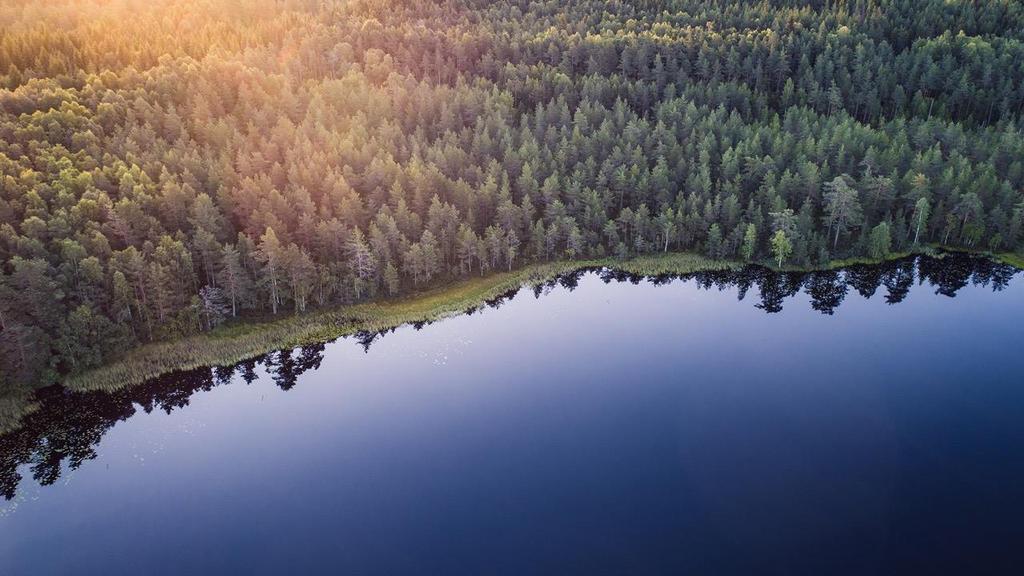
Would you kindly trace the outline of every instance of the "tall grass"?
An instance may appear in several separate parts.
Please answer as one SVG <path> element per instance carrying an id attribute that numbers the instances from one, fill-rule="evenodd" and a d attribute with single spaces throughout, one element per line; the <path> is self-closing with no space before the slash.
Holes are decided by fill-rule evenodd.
<path id="1" fill-rule="evenodd" d="M 267 322 L 234 324 L 208 333 L 172 341 L 153 343 L 135 349 L 106 365 L 68 378 L 64 385 L 75 390 L 115 390 L 175 371 L 210 365 L 226 366 L 276 350 L 323 342 L 359 332 L 380 332 L 408 323 L 437 320 L 464 312 L 527 284 L 538 284 L 584 268 L 607 267 L 639 275 L 683 274 L 701 271 L 737 268 L 739 263 L 712 260 L 692 254 L 667 254 L 660 256 L 647 256 L 625 261 L 617 261 L 609 259 L 569 261 L 532 265 L 515 270 L 459 281 L 448 286 L 400 298 L 383 300 L 329 309 Z"/>
<path id="2" fill-rule="evenodd" d="M 587 268 L 604 267 L 637 275 L 654 276 L 741 268 L 738 262 L 714 260 L 690 253 L 669 253 L 658 255 L 642 256 L 627 260 L 601 259 L 568 261 L 531 265 L 508 272 L 503 272 L 458 281 L 445 287 L 406 296 L 340 307 L 264 322 L 243 322 L 220 328 L 212 332 L 177 340 L 150 344 L 135 349 L 103 367 L 69 377 L 64 385 L 77 390 L 115 390 L 175 371 L 211 365 L 226 366 L 276 350 L 323 342 L 359 332 L 380 332 L 408 323 L 431 321 L 462 313 L 525 285 L 544 283 L 561 275 Z M 877 264 L 878 260 L 859 258 L 830 262 L 829 269 L 859 264 Z M 1012 254 L 1001 254 L 996 258 L 1024 270 L 1024 256 Z M 936 255 L 942 253 L 933 247 L 925 247 L 919 253 Z M 912 253 L 891 254 L 889 259 L 904 258 Z"/>
<path id="3" fill-rule="evenodd" d="M 1020 253 L 1001 253 L 995 255 L 995 258 L 1001 262 L 1015 267 L 1024 270 L 1024 254 Z"/>

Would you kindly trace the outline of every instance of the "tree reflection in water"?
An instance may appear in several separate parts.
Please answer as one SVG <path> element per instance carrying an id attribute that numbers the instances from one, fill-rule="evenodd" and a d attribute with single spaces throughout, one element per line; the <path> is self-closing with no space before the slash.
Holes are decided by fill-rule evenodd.
<path id="1" fill-rule="evenodd" d="M 292 390 L 303 373 L 320 368 L 326 344 L 316 344 L 293 350 L 283 350 L 252 358 L 229 367 L 208 367 L 174 373 L 114 392 L 74 392 L 55 385 L 38 391 L 34 397 L 40 409 L 24 417 L 19 428 L 0 436 L 0 491 L 7 500 L 14 498 L 22 478 L 19 468 L 26 464 L 34 480 L 43 486 L 55 483 L 65 469 L 73 470 L 97 456 L 95 449 L 106 432 L 118 422 L 134 416 L 139 409 L 147 413 L 158 409 L 168 413 L 188 406 L 192 394 L 229 383 L 237 376 L 248 384 L 257 379 L 257 367 L 262 366 L 281 390 Z M 597 273 L 604 282 L 642 282 L 663 285 L 680 280 L 692 281 L 705 290 L 736 288 L 741 302 L 755 286 L 760 299 L 755 305 L 767 313 L 780 313 L 786 300 L 803 291 L 810 297 L 813 309 L 828 315 L 834 314 L 851 290 L 868 299 L 884 289 L 887 304 L 897 304 L 906 298 L 915 282 L 934 288 L 937 294 L 953 297 L 968 284 L 988 287 L 1001 292 L 1018 270 L 985 258 L 952 254 L 944 258 L 916 257 L 875 265 L 858 265 L 839 270 L 807 273 L 777 272 L 756 265 L 739 270 L 647 277 L 608 270 L 582 270 L 531 288 L 537 298 L 559 285 L 572 292 L 586 273 Z M 359 332 L 353 338 L 365 351 L 386 332 Z M 495 309 L 516 296 L 516 289 L 485 303 Z M 427 323 L 418 323 L 417 330 Z"/>

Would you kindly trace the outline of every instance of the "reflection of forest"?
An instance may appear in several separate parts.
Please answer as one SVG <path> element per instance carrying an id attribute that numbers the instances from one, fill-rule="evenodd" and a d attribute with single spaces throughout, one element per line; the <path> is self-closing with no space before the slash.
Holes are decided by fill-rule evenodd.
<path id="1" fill-rule="evenodd" d="M 318 369 L 323 358 L 324 343 L 295 350 L 284 350 L 248 360 L 231 367 L 207 367 L 173 374 L 115 392 L 71 392 L 55 385 L 35 393 L 40 409 L 24 418 L 19 428 L 0 437 L 0 490 L 6 499 L 12 499 L 22 478 L 18 468 L 27 464 L 34 479 L 42 485 L 52 484 L 59 478 L 65 466 L 73 470 L 96 456 L 95 448 L 108 429 L 136 414 L 140 408 L 147 413 L 157 409 L 168 412 L 187 406 L 193 393 L 227 383 L 237 376 L 248 383 L 256 380 L 256 366 L 263 366 L 276 384 L 285 391 L 291 389 L 304 372 Z M 941 259 L 925 257 L 907 259 L 869 266 L 861 265 L 840 270 L 808 273 L 780 273 L 754 266 L 737 271 L 705 272 L 682 276 L 643 277 L 604 270 L 598 272 L 605 282 L 628 281 L 636 284 L 644 280 L 660 285 L 680 279 L 692 280 L 703 289 L 736 287 L 741 301 L 754 286 L 761 297 L 757 307 L 769 313 L 781 312 L 785 300 L 803 291 L 810 296 L 812 308 L 830 315 L 840 306 L 851 289 L 869 299 L 884 287 L 884 300 L 891 305 L 902 302 L 915 283 L 932 287 L 940 294 L 953 297 L 966 285 L 990 286 L 994 291 L 1001 291 L 1018 270 L 983 258 L 963 255 L 951 255 Z M 573 290 L 587 271 L 581 271 L 533 288 L 537 297 L 557 285 Z M 382 333 L 359 333 L 355 340 L 367 350 Z M 512 292 L 486 304 L 496 308 L 517 293 Z"/>

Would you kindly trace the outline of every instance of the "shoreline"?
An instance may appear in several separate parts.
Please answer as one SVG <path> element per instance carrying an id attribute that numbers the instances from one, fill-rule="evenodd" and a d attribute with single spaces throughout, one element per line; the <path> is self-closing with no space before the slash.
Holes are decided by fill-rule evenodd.
<path id="1" fill-rule="evenodd" d="M 625 260 L 610 258 L 575 260 L 529 265 L 509 271 L 461 279 L 445 285 L 402 296 L 316 310 L 303 315 L 264 319 L 243 318 L 209 332 L 180 339 L 144 344 L 101 366 L 66 378 L 58 385 L 77 392 L 120 390 L 174 372 L 208 366 L 228 366 L 277 350 L 327 342 L 362 332 L 379 332 L 418 322 L 431 322 L 463 314 L 503 295 L 526 286 L 541 284 L 562 275 L 586 269 L 604 268 L 643 276 L 676 275 L 739 269 L 748 266 L 760 266 L 783 272 L 807 273 L 863 265 L 874 265 L 922 255 L 941 258 L 944 252 L 960 252 L 988 258 L 1024 270 L 1024 256 L 1010 253 L 994 254 L 928 246 L 918 250 L 896 253 L 881 259 L 861 257 L 832 261 L 827 266 L 811 267 L 784 266 L 780 269 L 765 262 L 746 263 L 728 260 L 714 260 L 693 253 L 673 252 L 641 256 Z M 0 391 L 0 434 L 16 427 L 21 418 L 33 411 L 33 393 L 41 387 L 21 385 Z"/>
<path id="2" fill-rule="evenodd" d="M 540 284 L 561 275 L 589 268 L 604 268 L 646 276 L 732 270 L 751 265 L 765 266 L 774 270 L 805 273 L 844 268 L 857 265 L 874 265 L 921 255 L 941 257 L 942 253 L 955 251 L 942 247 L 929 246 L 919 250 L 896 253 L 880 259 L 861 257 L 833 261 L 822 267 L 768 266 L 763 262 L 747 263 L 730 260 L 715 260 L 687 252 L 673 252 L 640 256 L 625 260 L 610 258 L 574 260 L 528 265 L 518 269 L 458 280 L 447 284 L 407 295 L 315 310 L 307 314 L 289 316 L 268 320 L 241 319 L 213 331 L 179 339 L 145 344 L 129 351 L 105 365 L 66 378 L 61 385 L 74 390 L 115 390 L 176 371 L 206 366 L 228 366 L 275 350 L 325 342 L 361 332 L 378 332 L 417 322 L 429 322 L 460 314 L 526 285 Z M 1024 255 L 956 251 L 985 257 L 1024 270 Z"/>
<path id="3" fill-rule="evenodd" d="M 205 366 L 227 366 L 276 350 L 329 341 L 361 332 L 379 332 L 411 323 L 435 321 L 460 314 L 526 285 L 534 285 L 583 269 L 604 267 L 648 276 L 737 269 L 746 265 L 735 261 L 719 261 L 688 253 L 670 253 L 654 256 L 643 256 L 624 261 L 609 259 L 587 259 L 528 265 L 519 269 L 459 280 L 450 284 L 403 296 L 317 310 L 304 315 L 289 316 L 267 321 L 241 320 L 210 332 L 175 340 L 145 344 L 103 366 L 66 378 L 61 385 L 76 391 L 106 390 L 113 391 L 173 372 Z"/>

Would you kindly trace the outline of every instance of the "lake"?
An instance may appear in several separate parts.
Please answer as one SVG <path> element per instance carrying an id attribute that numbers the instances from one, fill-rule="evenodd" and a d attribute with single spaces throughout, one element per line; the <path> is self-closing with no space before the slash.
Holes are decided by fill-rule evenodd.
<path id="1" fill-rule="evenodd" d="M 74 393 L 51 387 L 38 393 L 40 408 L 0 442 L 0 574 L 742 574 L 1019 573 L 1024 565 L 1024 389 L 1020 356 L 1024 339 L 1024 274 L 980 258 L 954 256 L 923 258 L 814 274 L 778 274 L 762 269 L 647 279 L 587 270 L 541 287 L 529 287 L 470 313 L 439 322 L 266 355 L 236 367 L 182 372 L 114 393 Z"/>

